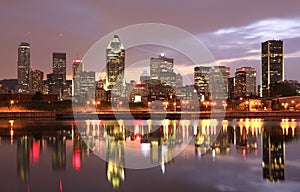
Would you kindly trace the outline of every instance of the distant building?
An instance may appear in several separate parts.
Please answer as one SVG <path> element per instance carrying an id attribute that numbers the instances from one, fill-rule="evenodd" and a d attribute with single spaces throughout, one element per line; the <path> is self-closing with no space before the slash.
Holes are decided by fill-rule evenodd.
<path id="1" fill-rule="evenodd" d="M 245 72 L 245 88 L 244 92 L 242 96 L 247 96 L 247 97 L 251 96 L 255 96 L 256 94 L 256 68 L 248 67 L 242 67 L 237 69 L 236 70 L 236 75 L 240 74 L 244 74 L 242 73 Z"/>
<path id="2" fill-rule="evenodd" d="M 144 68 L 143 72 L 140 77 L 140 81 L 142 82 L 148 80 L 150 80 L 150 76 L 147 70 L 145 69 Z"/>
<path id="3" fill-rule="evenodd" d="M 181 74 L 179 73 L 177 73 L 176 76 L 176 87 L 178 88 L 183 86 L 183 78 Z"/>
<path id="4" fill-rule="evenodd" d="M 99 79 L 99 80 L 96 85 L 95 94 L 95 100 L 98 101 L 107 101 L 107 96 L 106 92 L 104 88 L 104 83 L 103 79 Z"/>
<path id="5" fill-rule="evenodd" d="M 156 79 L 161 81 L 161 83 L 167 85 L 171 86 L 175 88 L 177 84 L 176 78 L 177 74 L 175 73 L 174 72 L 174 59 L 172 58 L 167 58 L 164 53 L 161 53 L 158 58 L 151 58 L 150 61 L 150 79 Z"/>
<path id="6" fill-rule="evenodd" d="M 270 84 L 275 83 L 279 81 L 283 81 L 284 79 L 284 54 L 283 41 L 281 40 L 269 40 L 267 41 L 262 43 L 261 58 L 261 79 L 260 77 L 261 83 L 261 94 L 260 96 L 264 97 L 268 97 L 270 94 Z"/>
<path id="7" fill-rule="evenodd" d="M 17 86 L 18 88 L 17 84 L 18 86 L 18 79 L 2 79 L 4 80 L 0 80 L 0 83 L 6 87 L 7 87 L 8 91 L 8 92 L 13 93 L 17 92 L 16 91 Z"/>
<path id="8" fill-rule="evenodd" d="M 31 74 L 30 79 L 31 79 L 30 83 L 30 87 L 31 93 L 39 92 L 44 93 L 44 81 L 43 83 L 44 73 L 42 71 L 38 70 L 32 70 L 30 74 Z"/>
<path id="9" fill-rule="evenodd" d="M 234 96 L 235 98 L 240 97 L 245 97 L 246 95 L 246 72 L 242 70 L 238 70 L 240 71 L 236 71 L 235 76 L 234 94 Z"/>
<path id="10" fill-rule="evenodd" d="M 83 70 L 83 65 L 82 60 L 76 59 L 77 60 L 73 60 L 72 67 L 72 96 L 79 96 L 80 92 L 80 75 Z"/>
<path id="11" fill-rule="evenodd" d="M 82 98 L 91 99 L 95 97 L 95 72 L 91 71 L 82 71 L 80 75 L 80 95 Z"/>
<path id="12" fill-rule="evenodd" d="M 194 84 L 196 89 L 199 96 L 200 97 L 204 96 L 205 98 L 210 100 L 213 99 L 226 99 L 228 96 L 228 79 L 230 75 L 230 68 L 228 67 L 223 66 L 209 67 L 198 66 L 194 68 Z"/>
<path id="13" fill-rule="evenodd" d="M 228 97 L 229 99 L 233 99 L 235 96 L 235 77 L 230 77 L 228 80 Z"/>
<path id="14" fill-rule="evenodd" d="M 53 70 L 52 72 L 53 74 L 62 75 L 62 83 L 58 83 L 57 86 L 61 86 L 56 88 L 62 90 L 61 93 L 62 95 L 60 96 L 68 96 L 64 93 L 68 92 L 66 90 L 66 53 L 62 52 L 53 52 L 52 55 L 52 59 L 53 63 L 52 70 Z"/>
<path id="15" fill-rule="evenodd" d="M 58 74 L 50 73 L 52 74 L 47 74 L 47 93 L 50 94 L 55 94 L 59 96 L 60 97 L 64 96 L 63 95 L 64 90 L 65 86 L 64 77 L 66 77 L 62 74 Z"/>
<path id="16" fill-rule="evenodd" d="M 108 90 L 112 90 L 116 84 L 124 85 L 125 83 L 125 49 L 123 45 L 120 40 L 119 36 L 115 34 L 113 38 L 110 42 L 106 50 L 106 89 Z M 118 90 L 115 86 L 115 92 L 118 92 Z"/>
<path id="17" fill-rule="evenodd" d="M 25 42 L 23 42 L 19 45 L 18 50 L 18 73 L 18 81 L 17 92 L 20 93 L 29 93 L 30 91 L 30 84 L 29 86 L 30 80 L 30 44 Z"/>

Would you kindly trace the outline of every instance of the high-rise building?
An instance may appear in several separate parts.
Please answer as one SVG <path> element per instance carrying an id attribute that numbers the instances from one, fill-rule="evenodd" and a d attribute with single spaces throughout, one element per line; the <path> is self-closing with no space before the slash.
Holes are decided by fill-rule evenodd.
<path id="1" fill-rule="evenodd" d="M 194 68 L 194 84 L 197 91 L 198 95 L 202 97 L 202 95 L 207 99 L 226 99 L 228 96 L 228 79 L 230 75 L 230 68 L 228 67 L 223 66 L 209 67 L 198 66 Z"/>
<path id="2" fill-rule="evenodd" d="M 66 88 L 66 53 L 62 52 L 53 52 L 52 56 L 52 60 L 53 64 L 52 69 L 53 70 L 52 73 L 58 75 L 62 75 L 62 83 L 63 84 L 59 83 L 56 85 L 61 87 L 57 87 L 57 89 L 60 89 L 62 95 L 60 96 L 65 96 Z"/>
<path id="3" fill-rule="evenodd" d="M 55 94 L 62 98 L 63 95 L 64 89 L 64 75 L 62 74 L 58 74 L 50 73 L 52 74 L 47 74 L 47 93 L 50 94 Z"/>
<path id="4" fill-rule="evenodd" d="M 283 81 L 284 79 L 284 54 L 283 41 L 281 40 L 269 40 L 267 41 L 262 43 L 261 58 L 261 87 L 261 91 L 260 92 L 262 97 L 266 97 L 270 95 L 270 84 L 275 83 L 279 81 Z"/>
<path id="5" fill-rule="evenodd" d="M 33 70 L 31 71 L 31 75 L 30 79 L 31 79 L 30 85 L 30 89 L 32 93 L 39 92 L 43 93 L 44 91 L 44 81 L 43 83 L 44 73 L 42 71 L 38 70 Z"/>
<path id="6" fill-rule="evenodd" d="M 151 58 L 150 61 L 150 78 L 152 79 L 156 79 L 160 80 L 162 84 L 168 85 L 174 87 L 176 87 L 176 73 L 174 73 L 174 59 L 172 58 L 167 58 L 164 53 L 161 53 L 158 58 Z"/>
<path id="7" fill-rule="evenodd" d="M 77 60 L 73 60 L 72 67 L 72 96 L 78 96 L 80 93 L 80 75 L 83 70 L 83 65 L 82 60 L 76 59 Z"/>
<path id="8" fill-rule="evenodd" d="M 246 72 L 242 70 L 238 70 L 237 72 L 236 70 L 235 77 L 234 93 L 234 97 L 245 97 L 246 95 Z"/>
<path id="9" fill-rule="evenodd" d="M 52 59 L 53 63 L 52 69 L 54 74 L 61 74 L 66 75 L 66 53 L 62 52 L 53 52 L 52 57 L 53 55 Z"/>
<path id="10" fill-rule="evenodd" d="M 197 92 L 199 96 L 203 96 L 202 95 L 207 99 L 209 98 L 210 93 L 208 85 L 209 85 L 209 81 L 211 78 L 212 68 L 210 67 L 209 67 L 198 66 L 194 67 L 194 84 Z"/>
<path id="11" fill-rule="evenodd" d="M 95 72 L 91 71 L 82 71 L 80 75 L 80 95 L 82 98 L 91 99 L 95 98 Z"/>
<path id="12" fill-rule="evenodd" d="M 107 90 L 111 90 L 114 88 L 114 91 L 117 92 L 118 88 L 114 87 L 116 84 L 124 85 L 125 83 L 125 78 L 124 74 L 125 70 L 125 49 L 123 45 L 120 40 L 119 36 L 115 34 L 113 38 L 110 42 L 106 50 L 106 78 L 106 88 Z"/>
<path id="13" fill-rule="evenodd" d="M 30 91 L 30 50 L 30 44 L 25 42 L 23 42 L 19 45 L 18 50 L 18 81 L 17 92 L 20 93 L 29 93 Z"/>
<path id="14" fill-rule="evenodd" d="M 228 97 L 229 99 L 233 99 L 235 95 L 235 77 L 230 77 L 228 80 Z"/>

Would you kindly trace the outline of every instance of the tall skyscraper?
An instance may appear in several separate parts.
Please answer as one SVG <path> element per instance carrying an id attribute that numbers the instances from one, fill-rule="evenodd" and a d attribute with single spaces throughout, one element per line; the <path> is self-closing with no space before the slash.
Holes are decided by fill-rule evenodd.
<path id="1" fill-rule="evenodd" d="M 72 67 L 72 93 L 73 91 L 72 95 L 74 96 L 78 96 L 80 93 L 80 75 L 82 71 L 83 73 L 83 65 L 82 60 L 76 59 L 77 60 L 73 60 Z"/>
<path id="2" fill-rule="evenodd" d="M 53 52 L 52 57 L 52 63 L 53 61 L 52 70 L 53 70 L 52 74 L 52 80 L 55 79 L 59 81 L 60 82 L 56 82 L 55 85 L 57 87 L 54 87 L 55 90 L 60 90 L 59 93 L 62 97 L 66 94 L 64 94 L 66 91 L 66 53 L 62 52 Z M 58 91 L 54 91 L 56 92 Z"/>
<path id="3" fill-rule="evenodd" d="M 66 53 L 62 52 L 53 52 L 52 57 L 53 55 L 52 59 L 53 63 L 52 69 L 54 74 L 61 74 L 66 75 Z"/>
<path id="4" fill-rule="evenodd" d="M 210 94 L 209 87 L 209 82 L 211 78 L 212 69 L 211 67 L 197 66 L 198 67 L 194 67 L 194 84 L 197 92 L 199 96 L 203 96 L 202 95 L 207 99 L 208 99 Z"/>
<path id="5" fill-rule="evenodd" d="M 111 90 L 114 88 L 114 91 L 118 91 L 117 87 L 113 87 L 117 84 L 116 83 L 121 85 L 121 86 L 125 84 L 125 73 L 124 75 L 125 69 L 125 49 L 123 45 L 120 40 L 119 36 L 118 35 L 114 35 L 112 40 L 110 42 L 106 50 L 106 78 L 106 88 L 107 90 Z"/>
<path id="6" fill-rule="evenodd" d="M 270 95 L 270 84 L 275 83 L 279 81 L 283 81 L 284 79 L 284 54 L 283 41 L 281 40 L 269 40 L 267 41 L 262 43 L 261 58 L 261 90 L 260 92 L 262 97 L 266 97 Z"/>
<path id="7" fill-rule="evenodd" d="M 255 68 L 247 67 L 242 67 L 237 69 L 236 68 L 235 79 L 235 97 L 247 97 L 256 95 L 256 70 Z"/>
<path id="8" fill-rule="evenodd" d="M 25 42 L 23 42 L 19 45 L 18 50 L 18 81 L 17 92 L 20 93 L 29 93 L 30 91 L 30 44 Z"/>

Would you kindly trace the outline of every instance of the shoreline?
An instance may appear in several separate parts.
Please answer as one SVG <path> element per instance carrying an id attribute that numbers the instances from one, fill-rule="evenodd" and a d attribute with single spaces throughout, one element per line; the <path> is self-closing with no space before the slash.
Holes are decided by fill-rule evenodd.
<path id="1" fill-rule="evenodd" d="M 273 119 L 289 118 L 294 119 L 300 118 L 300 112 L 291 112 L 289 111 L 285 112 L 281 111 L 261 112 L 232 111 L 220 112 L 215 112 L 213 113 L 206 111 L 198 113 L 196 112 L 166 112 L 168 113 L 161 112 L 151 113 L 151 114 L 147 111 L 137 111 L 129 113 L 128 111 L 119 111 L 117 112 L 107 111 L 96 113 L 75 113 L 76 119 L 102 119 L 106 120 L 113 119 L 145 119 L 143 120 L 152 119 L 212 119 L 217 118 L 223 119 L 250 118 Z M 74 114 L 69 112 L 67 113 L 51 111 L 30 111 L 32 112 L 24 111 L 18 111 L 16 112 L 0 112 L 0 119 L 22 119 L 45 120 L 74 120 Z"/>

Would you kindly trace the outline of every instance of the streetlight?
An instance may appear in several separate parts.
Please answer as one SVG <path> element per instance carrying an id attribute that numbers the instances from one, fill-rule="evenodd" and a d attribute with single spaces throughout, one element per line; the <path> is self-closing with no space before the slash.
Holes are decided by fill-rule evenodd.
<path id="1" fill-rule="evenodd" d="M 176 102 L 173 103 L 174 111 L 175 113 L 176 111 Z"/>
<path id="2" fill-rule="evenodd" d="M 227 104 L 224 100 L 223 103 L 224 104 L 222 104 L 224 108 L 224 112 L 226 110 Z"/>
<path id="3" fill-rule="evenodd" d="M 286 102 L 281 104 L 283 105 L 281 106 L 284 106 L 286 112 L 288 105 L 288 103 Z"/>

